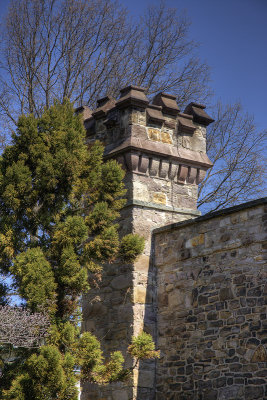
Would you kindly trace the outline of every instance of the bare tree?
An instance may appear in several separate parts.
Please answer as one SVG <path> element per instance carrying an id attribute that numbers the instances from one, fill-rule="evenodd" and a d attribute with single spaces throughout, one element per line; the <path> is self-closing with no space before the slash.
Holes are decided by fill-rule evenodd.
<path id="1" fill-rule="evenodd" d="M 266 143 L 267 131 L 259 132 L 256 128 L 253 116 L 249 115 L 243 111 L 240 103 L 223 106 L 219 101 L 215 108 L 214 116 L 215 121 L 209 128 L 207 140 L 207 151 L 214 164 L 213 168 L 208 171 L 204 180 L 199 187 L 199 206 L 202 206 L 203 211 L 212 211 L 239 203 L 263 195 L 264 191 L 264 155 L 263 148 Z"/>
<path id="2" fill-rule="evenodd" d="M 166 8 L 164 4 L 148 9 L 145 15 L 136 21 L 130 20 L 125 9 L 118 3 L 108 0 L 23 0 L 19 2 L 11 0 L 8 15 L 3 25 L 0 88 L 0 114 L 15 124 L 19 114 L 31 112 L 38 115 L 44 106 L 49 106 L 55 98 L 61 100 L 65 97 L 70 98 L 78 106 L 82 104 L 95 104 L 96 99 L 107 94 L 117 95 L 119 88 L 130 83 L 146 86 L 148 93 L 154 93 L 160 90 L 171 90 L 177 92 L 180 105 L 193 100 L 205 100 L 209 92 L 207 85 L 208 79 L 208 69 L 194 54 L 195 43 L 188 39 L 188 22 L 184 16 L 178 16 L 176 10 Z"/>
<path id="3" fill-rule="evenodd" d="M 39 313 L 31 313 L 27 310 L 20 307 L 10 307 L 12 306 L 0 306 L 0 345 L 11 345 L 14 347 L 23 347 L 28 348 L 39 347 L 47 334 L 48 328 L 50 323 L 48 318 L 45 314 Z"/>
<path id="4" fill-rule="evenodd" d="M 47 315 L 39 312 L 31 313 L 27 309 L 20 307 L 5 305 L 0 305 L 0 378 L 7 365 L 17 362 L 26 355 L 21 351 L 24 349 L 30 350 L 41 346 L 44 342 L 45 338 L 48 334 L 50 323 L 49 319 Z"/>

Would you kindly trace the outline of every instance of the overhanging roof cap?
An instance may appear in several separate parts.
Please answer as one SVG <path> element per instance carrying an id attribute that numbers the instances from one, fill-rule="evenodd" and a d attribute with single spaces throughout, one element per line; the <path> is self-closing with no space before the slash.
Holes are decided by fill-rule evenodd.
<path id="1" fill-rule="evenodd" d="M 148 105 L 149 101 L 145 93 L 145 89 L 134 85 L 130 85 L 120 90 L 121 94 L 121 97 L 117 100 L 116 104 L 118 108 L 122 108 L 130 106 L 135 106 L 144 108 Z"/>
<path id="2" fill-rule="evenodd" d="M 154 98 L 152 102 L 152 104 L 158 105 L 163 107 L 162 108 L 163 112 L 176 116 L 179 112 L 180 111 L 176 101 L 176 96 L 172 95 L 163 92 L 159 92 Z"/>
<path id="3" fill-rule="evenodd" d="M 214 122 L 214 119 L 209 116 L 204 110 L 206 108 L 205 105 L 200 104 L 193 102 L 192 102 L 185 108 L 184 113 L 187 114 L 192 115 L 193 117 L 193 121 L 197 123 L 199 123 L 205 126 L 207 126 L 211 123 Z"/>

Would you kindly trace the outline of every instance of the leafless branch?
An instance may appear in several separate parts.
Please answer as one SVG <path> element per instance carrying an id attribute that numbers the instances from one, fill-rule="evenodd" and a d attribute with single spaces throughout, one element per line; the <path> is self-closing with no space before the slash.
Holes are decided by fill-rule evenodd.
<path id="1" fill-rule="evenodd" d="M 45 314 L 39 313 L 34 313 L 32 314 L 27 310 L 20 307 L 0 306 L 0 345 L 10 344 L 15 347 L 23 347 L 28 348 L 39 347 L 42 343 L 47 334 L 49 326 L 49 319 Z"/>
<path id="2" fill-rule="evenodd" d="M 253 117 L 245 113 L 240 103 L 224 106 L 220 102 L 215 106 L 214 114 L 215 122 L 210 126 L 207 141 L 207 150 L 210 157 L 214 164 L 213 168 L 209 170 L 204 180 L 199 187 L 199 205 L 205 211 L 217 210 L 224 207 L 233 205 L 250 199 L 259 197 L 263 195 L 264 187 L 264 163 L 262 149 L 266 143 L 267 131 L 260 132 L 256 129 Z"/>
<path id="3" fill-rule="evenodd" d="M 194 55 L 195 43 L 187 37 L 189 24 L 184 15 L 177 15 L 176 10 L 168 9 L 164 3 L 148 8 L 147 12 L 137 20 L 132 20 L 120 3 L 106 0 L 23 0 L 19 2 L 12 0 L 6 20 L 2 22 L 2 37 L 0 71 L 0 114 L 14 124 L 21 113 L 32 113 L 39 115 L 43 108 L 49 106 L 55 98 L 61 100 L 66 96 L 79 105 L 86 103 L 93 106 L 97 98 L 107 93 L 116 96 L 122 86 L 132 83 L 145 86 L 149 94 L 162 90 L 170 90 L 178 95 L 178 99 L 181 106 L 190 100 L 205 100 L 209 93 L 208 84 L 208 68 Z"/>

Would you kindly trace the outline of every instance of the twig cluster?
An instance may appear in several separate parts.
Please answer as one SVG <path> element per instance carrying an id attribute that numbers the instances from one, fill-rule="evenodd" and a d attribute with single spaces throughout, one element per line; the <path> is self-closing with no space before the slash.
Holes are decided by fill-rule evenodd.
<path id="1" fill-rule="evenodd" d="M 45 314 L 37 312 L 35 313 L 31 313 L 27 310 L 21 307 L 0 306 L 0 345 L 12 344 L 15 347 L 23 347 L 28 348 L 39 347 L 47 334 L 49 326 L 49 319 Z"/>

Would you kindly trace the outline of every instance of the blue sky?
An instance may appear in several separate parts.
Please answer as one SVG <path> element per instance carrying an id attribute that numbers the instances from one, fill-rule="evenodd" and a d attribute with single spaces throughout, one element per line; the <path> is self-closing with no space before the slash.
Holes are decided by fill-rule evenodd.
<path id="1" fill-rule="evenodd" d="M 221 98 L 225 102 L 232 102 L 240 100 L 247 111 L 255 115 L 255 121 L 260 129 L 267 128 L 267 36 L 267 0 L 166 0 L 167 6 L 187 11 L 188 18 L 191 20 L 190 37 L 200 43 L 199 55 L 211 68 L 212 87 L 217 98 Z M 121 3 L 129 9 L 131 14 L 136 15 L 140 14 L 148 4 L 158 4 L 160 0 L 121 0 Z M 0 14 L 4 13 L 9 0 L 0 0 Z"/>
<path id="2" fill-rule="evenodd" d="M 260 129 L 267 129 L 267 9 L 267 0 L 166 0 L 167 5 L 178 10 L 186 10 L 187 15 L 191 22 L 190 37 L 200 43 L 199 55 L 211 68 L 212 87 L 217 98 L 221 98 L 223 102 L 230 102 L 241 101 L 247 111 L 255 115 L 255 121 Z M 129 8 L 131 12 L 137 14 L 149 4 L 158 4 L 159 0 L 150 1 L 146 0 L 122 0 L 123 4 Z"/>

